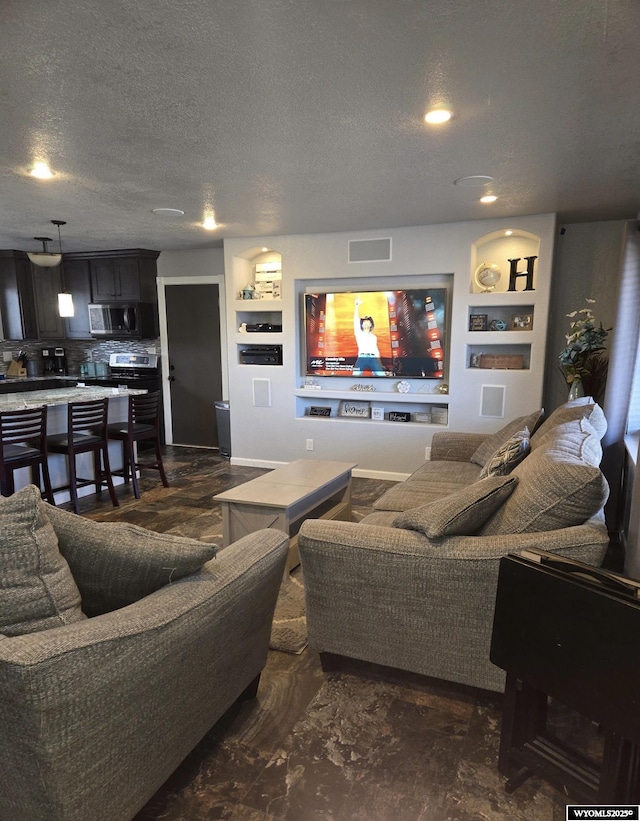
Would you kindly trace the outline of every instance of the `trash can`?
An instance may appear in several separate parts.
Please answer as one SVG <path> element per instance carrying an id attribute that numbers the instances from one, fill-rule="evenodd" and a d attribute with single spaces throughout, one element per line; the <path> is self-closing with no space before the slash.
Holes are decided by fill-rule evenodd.
<path id="1" fill-rule="evenodd" d="M 216 401 L 215 404 L 216 413 L 217 433 L 219 452 L 221 456 L 229 458 L 231 455 L 230 416 L 230 407 L 228 401 Z"/>

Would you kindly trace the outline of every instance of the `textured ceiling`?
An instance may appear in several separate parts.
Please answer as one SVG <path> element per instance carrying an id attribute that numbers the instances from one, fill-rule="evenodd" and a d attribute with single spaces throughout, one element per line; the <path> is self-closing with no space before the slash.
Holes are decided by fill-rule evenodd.
<path id="1" fill-rule="evenodd" d="M 64 251 L 144 247 L 160 250 L 215 247 L 225 237 L 359 230 L 557 212 L 561 223 L 635 218 L 640 207 L 640 2 L 632 0 L 165 0 L 0 0 L 0 249 L 37 250 L 34 235 L 56 236 L 50 219 L 67 220 L 62 234 Z M 495 205 L 482 207 L 477 200 L 484 189 L 454 187 L 455 178 L 478 174 L 494 176 Z M 456 117 L 444 127 L 427 127 L 422 116 L 434 102 L 451 105 Z M 57 176 L 41 183 L 27 175 L 35 160 L 47 160 Z M 150 212 L 159 206 L 184 209 L 182 218 L 158 217 Z M 212 209 L 221 227 L 208 233 L 198 223 Z"/>

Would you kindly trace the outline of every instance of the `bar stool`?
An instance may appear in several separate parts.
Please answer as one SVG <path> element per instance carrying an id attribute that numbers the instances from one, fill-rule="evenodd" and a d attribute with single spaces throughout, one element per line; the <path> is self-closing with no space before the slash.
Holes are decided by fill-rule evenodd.
<path id="1" fill-rule="evenodd" d="M 68 403 L 68 420 L 67 433 L 54 435 L 47 437 L 48 452 L 64 454 L 68 457 L 69 484 L 55 490 L 69 489 L 75 514 L 79 512 L 77 489 L 89 485 L 95 485 L 96 493 L 101 492 L 102 486 L 106 484 L 113 506 L 119 506 L 114 489 L 108 454 L 107 426 L 108 398 Z M 77 476 L 76 458 L 78 454 L 93 452 L 94 478 L 84 479 Z"/>
<path id="2" fill-rule="evenodd" d="M 169 486 L 162 460 L 160 437 L 160 393 L 157 391 L 144 394 L 129 394 L 128 413 L 128 422 L 112 423 L 107 426 L 107 438 L 122 441 L 123 445 L 123 469 L 114 471 L 114 475 L 122 475 L 127 483 L 131 476 L 135 498 L 140 498 L 140 492 L 137 475 L 137 471 L 144 469 L 151 469 L 158 470 L 164 487 Z M 144 440 L 154 440 L 156 462 L 141 462 L 136 460 L 136 453 L 135 444 Z"/>
<path id="3" fill-rule="evenodd" d="M 6 497 L 15 492 L 13 471 L 25 467 L 31 467 L 32 483 L 40 487 L 40 472 L 44 486 L 44 496 L 51 504 L 55 504 L 48 467 L 46 430 L 47 414 L 47 405 L 41 407 L 4 411 L 0 412 L 0 494 Z"/>

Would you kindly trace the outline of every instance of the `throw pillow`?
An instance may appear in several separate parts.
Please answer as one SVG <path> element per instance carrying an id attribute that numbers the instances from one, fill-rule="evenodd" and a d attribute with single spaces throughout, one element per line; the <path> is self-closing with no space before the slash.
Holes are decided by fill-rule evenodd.
<path id="1" fill-rule="evenodd" d="M 523 430 L 519 431 L 515 434 L 496 451 L 489 459 L 481 471 L 479 479 L 481 479 L 491 476 L 501 476 L 508 475 L 522 460 L 529 453 L 530 447 L 529 429 L 525 427 Z"/>
<path id="2" fill-rule="evenodd" d="M 404 512 L 394 518 L 393 527 L 420 531 L 430 538 L 437 538 L 454 535 L 475 535 L 485 522 L 503 503 L 513 491 L 518 481 L 512 476 L 493 476 L 478 481 L 463 489 L 443 498 Z"/>
<path id="3" fill-rule="evenodd" d="M 0 497 L 0 597 L 2 604 L 0 608 L 0 633 L 10 637 L 52 628 L 81 621 L 86 618 L 80 607 L 80 594 L 67 563 L 59 551 L 55 532 L 41 505 L 40 491 L 33 485 L 28 485 L 9 497 Z"/>
<path id="4" fill-rule="evenodd" d="M 602 410 L 592 397 L 582 397 L 568 402 L 553 411 L 550 415 L 539 427 L 537 431 L 532 432 L 531 443 L 532 449 L 536 449 L 546 440 L 549 435 L 553 436 L 554 430 L 558 425 L 582 419 L 587 419 L 594 429 L 600 440 L 604 437 L 607 430 L 607 421 Z"/>
<path id="5" fill-rule="evenodd" d="M 565 429 L 563 425 L 558 429 L 558 437 L 535 449 L 516 467 L 511 475 L 520 479 L 514 492 L 486 523 L 481 531 L 481 535 L 499 535 L 509 533 L 548 531 L 582 524 L 601 510 L 608 499 L 609 487 L 601 470 L 592 463 L 600 445 L 599 435 L 587 419 L 581 419 Z"/>
<path id="6" fill-rule="evenodd" d="M 197 571 L 217 553 L 217 546 L 185 537 L 153 532 L 133 524 L 95 522 L 48 505 L 42 502 L 57 534 L 60 550 L 67 560 L 82 594 L 83 608 L 88 615 L 96 615 L 114 610 L 137 601 L 173 581 Z"/>
<path id="7" fill-rule="evenodd" d="M 544 410 L 538 410 L 528 415 L 520 417 L 507 424 L 497 432 L 487 437 L 477 449 L 471 457 L 471 461 L 483 467 L 499 447 L 500 447 L 516 433 L 526 427 L 533 434 L 540 425 L 544 417 Z"/>

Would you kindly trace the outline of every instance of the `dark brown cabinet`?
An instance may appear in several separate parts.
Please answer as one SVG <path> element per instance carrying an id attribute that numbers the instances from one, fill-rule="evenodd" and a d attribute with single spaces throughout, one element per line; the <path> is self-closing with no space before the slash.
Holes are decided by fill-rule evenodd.
<path id="1" fill-rule="evenodd" d="M 9 340 L 37 339 L 38 335 L 35 302 L 31 272 L 31 264 L 25 253 L 13 250 L 0 251 L 0 314 L 2 318 L 4 337 Z"/>
<path id="2" fill-rule="evenodd" d="M 31 265 L 31 273 L 35 302 L 38 335 L 39 339 L 51 340 L 65 338 L 65 331 L 64 320 L 59 316 L 58 305 L 58 294 L 62 289 L 62 274 L 60 266 L 53 268 L 39 268 Z"/>
<path id="3" fill-rule="evenodd" d="M 89 323 L 88 305 L 92 301 L 91 290 L 90 264 L 88 259 L 75 259 L 65 255 L 64 266 L 65 289 L 72 294 L 74 305 L 74 317 L 65 318 L 65 336 L 69 339 L 91 339 Z"/>
<path id="4" fill-rule="evenodd" d="M 156 262 L 159 252 L 138 249 L 125 251 L 91 255 L 90 264 L 92 300 L 97 303 L 128 302 L 157 302 L 156 281 Z"/>
<path id="5" fill-rule="evenodd" d="M 160 252 L 142 249 L 131 249 L 124 251 L 77 253 L 64 254 L 63 267 L 41 268 L 32 265 L 24 252 L 14 250 L 0 251 L 0 310 L 5 338 L 9 340 L 41 339 L 45 340 L 74 339 L 90 339 L 88 304 L 93 303 L 147 303 L 149 312 L 152 316 L 152 336 L 157 336 L 158 330 L 156 274 L 156 261 Z M 62 319 L 58 312 L 58 295 L 64 288 L 73 295 L 75 317 Z"/>

